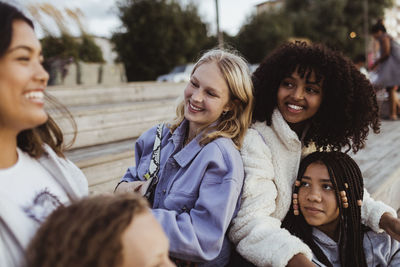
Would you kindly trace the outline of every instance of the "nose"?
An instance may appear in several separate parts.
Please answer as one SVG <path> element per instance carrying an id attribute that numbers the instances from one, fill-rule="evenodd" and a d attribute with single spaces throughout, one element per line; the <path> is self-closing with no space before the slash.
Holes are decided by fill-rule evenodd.
<path id="1" fill-rule="evenodd" d="M 38 62 L 35 67 L 35 79 L 36 79 L 41 82 L 45 85 L 47 85 L 48 79 L 49 81 L 49 76 L 48 72 L 44 69 L 43 65 L 39 62 Z"/>
<path id="2" fill-rule="evenodd" d="M 195 102 L 202 102 L 203 98 L 203 93 L 201 89 L 197 89 L 199 90 L 195 90 L 192 94 L 191 99 Z"/>
<path id="3" fill-rule="evenodd" d="M 293 92 L 293 98 L 296 100 L 300 100 L 304 99 L 304 87 L 302 86 L 297 86 Z"/>
<path id="4" fill-rule="evenodd" d="M 322 199 L 321 196 L 320 192 L 316 189 L 313 189 L 309 191 L 307 196 L 307 200 L 313 202 L 321 202 Z"/>

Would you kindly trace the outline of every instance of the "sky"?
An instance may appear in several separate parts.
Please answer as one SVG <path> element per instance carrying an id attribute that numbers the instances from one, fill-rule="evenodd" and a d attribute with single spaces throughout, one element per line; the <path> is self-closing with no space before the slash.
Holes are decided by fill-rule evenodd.
<path id="1" fill-rule="evenodd" d="M 116 2 L 119 0 L 7 0 L 18 3 L 23 6 L 32 5 L 45 2 L 50 3 L 59 9 L 63 9 L 64 7 L 81 9 L 85 16 L 84 23 L 88 32 L 95 35 L 105 37 L 110 37 L 115 30 L 121 25 L 117 15 Z M 219 0 L 219 13 L 220 29 L 234 36 L 238 32 L 240 27 L 255 10 L 255 5 L 266 1 L 264 0 Z M 198 5 L 199 9 L 199 13 L 204 22 L 209 23 L 212 33 L 216 33 L 216 21 L 215 0 L 180 0 L 184 5 L 191 1 Z M 72 30 L 72 33 L 78 34 L 78 30 Z M 42 33 L 39 28 L 38 32 L 39 38 Z"/>

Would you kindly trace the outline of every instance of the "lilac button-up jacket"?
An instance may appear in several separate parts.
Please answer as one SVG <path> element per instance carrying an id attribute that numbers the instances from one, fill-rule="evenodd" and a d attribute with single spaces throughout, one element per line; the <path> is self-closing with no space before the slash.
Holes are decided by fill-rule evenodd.
<path id="1" fill-rule="evenodd" d="M 225 138 L 219 138 L 202 147 L 198 142 L 202 136 L 199 135 L 183 148 L 183 142 L 188 122 L 184 120 L 172 135 L 167 127 L 164 127 L 161 145 L 161 151 L 159 177 L 159 182 L 156 188 L 152 213 L 161 224 L 170 241 L 170 253 L 173 257 L 202 263 L 201 266 L 224 266 L 229 259 L 230 244 L 225 234 L 232 218 L 236 215 L 239 208 L 239 198 L 243 184 L 244 174 L 243 165 L 239 151 L 234 146 L 232 140 Z M 135 156 L 136 166 L 130 167 L 122 179 L 129 182 L 140 180 L 144 180 L 143 176 L 148 171 L 157 127 L 153 127 L 142 135 L 135 144 Z"/>

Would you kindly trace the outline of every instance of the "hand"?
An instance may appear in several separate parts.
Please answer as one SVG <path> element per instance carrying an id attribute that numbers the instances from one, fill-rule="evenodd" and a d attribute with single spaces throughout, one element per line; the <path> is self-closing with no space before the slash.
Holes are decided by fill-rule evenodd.
<path id="1" fill-rule="evenodd" d="M 376 63 L 374 63 L 370 68 L 370 69 L 368 70 L 373 71 L 377 68 L 378 64 Z"/>
<path id="2" fill-rule="evenodd" d="M 301 254 L 297 254 L 289 260 L 287 267 L 295 267 L 299 266 L 304 267 L 315 267 L 315 264 L 310 261 L 305 255 Z"/>
<path id="3" fill-rule="evenodd" d="M 392 215 L 393 214 L 388 213 L 384 213 L 381 218 L 379 225 L 385 232 L 398 241 L 400 241 L 400 219 L 397 218 Z"/>
<path id="4" fill-rule="evenodd" d="M 145 181 L 136 181 L 132 182 L 126 182 L 120 183 L 118 187 L 116 188 L 115 193 L 118 194 L 128 193 L 137 192 L 139 193 L 140 190 Z"/>

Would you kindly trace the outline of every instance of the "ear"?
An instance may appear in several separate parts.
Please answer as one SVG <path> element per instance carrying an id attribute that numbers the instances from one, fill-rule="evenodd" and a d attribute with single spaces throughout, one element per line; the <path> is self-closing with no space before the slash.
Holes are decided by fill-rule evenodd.
<path id="1" fill-rule="evenodd" d="M 240 101 L 237 99 L 232 100 L 234 101 L 228 101 L 230 102 L 226 104 L 224 109 L 223 110 L 224 112 L 228 112 L 234 109 L 234 107 L 240 104 Z"/>

